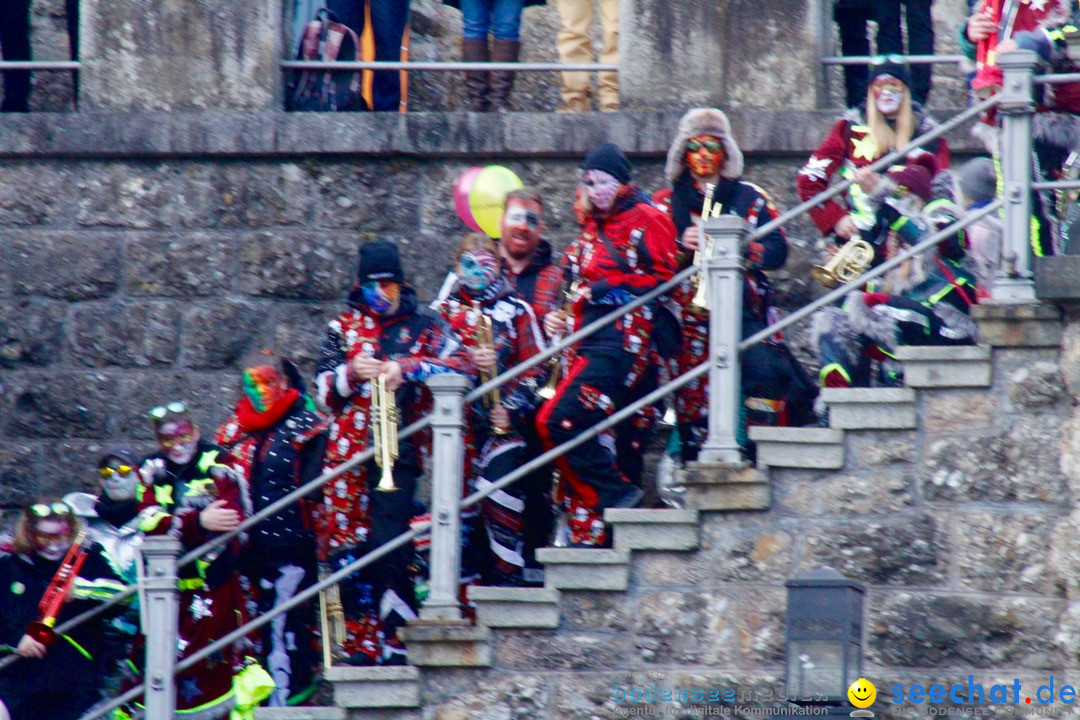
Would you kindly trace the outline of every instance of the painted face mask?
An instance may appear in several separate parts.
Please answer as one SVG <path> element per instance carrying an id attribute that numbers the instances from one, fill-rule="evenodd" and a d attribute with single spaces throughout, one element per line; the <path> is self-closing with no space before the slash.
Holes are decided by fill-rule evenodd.
<path id="1" fill-rule="evenodd" d="M 400 297 L 401 284 L 390 281 L 369 281 L 361 284 L 361 291 L 366 305 L 377 315 L 385 315 L 393 309 Z"/>
<path id="2" fill-rule="evenodd" d="M 601 170 L 590 169 L 585 171 L 583 175 L 583 184 L 590 203 L 596 208 L 602 211 L 610 210 L 621 184 L 616 178 Z"/>
<path id="3" fill-rule="evenodd" d="M 275 367 L 264 365 L 246 369 L 243 373 L 243 386 L 245 395 L 257 412 L 263 412 L 270 408 L 284 393 L 284 385 L 281 374 Z"/>
<path id="4" fill-rule="evenodd" d="M 713 135 L 701 135 L 693 137 L 686 143 L 685 160 L 692 174 L 699 177 L 710 177 L 719 173 L 722 169 L 725 157 L 721 140 Z"/>
<path id="5" fill-rule="evenodd" d="M 466 252 L 460 257 L 458 270 L 463 283 L 466 287 L 475 292 L 481 292 L 490 287 L 497 277 L 499 272 L 498 261 L 494 256 L 487 252 Z"/>
<path id="6" fill-rule="evenodd" d="M 872 85 L 872 91 L 876 108 L 882 115 L 891 116 L 896 114 L 899 110 L 903 100 L 905 87 L 901 81 L 888 75 L 884 75 L 875 79 Z"/>
<path id="7" fill-rule="evenodd" d="M 69 521 L 57 518 L 51 518 L 38 521 L 30 532 L 30 537 L 35 553 L 44 559 L 54 563 L 63 559 L 71 545 L 73 537 L 73 530 Z"/>
<path id="8" fill-rule="evenodd" d="M 507 204 L 502 222 L 502 233 L 500 241 L 505 251 L 513 258 L 524 258 L 530 256 L 535 250 L 540 240 L 540 211 L 539 206 L 532 202 L 525 204 L 515 198 Z"/>
<path id="9" fill-rule="evenodd" d="M 179 465 L 185 465 L 192 460 L 197 448 L 198 434 L 193 425 L 186 421 L 180 421 L 163 424 L 159 430 L 157 436 L 158 443 L 169 460 Z"/>
<path id="10" fill-rule="evenodd" d="M 136 493 L 138 476 L 134 468 L 115 458 L 110 458 L 106 466 L 100 467 L 98 471 L 101 479 L 102 488 L 106 496 L 113 501 L 121 502 L 133 499 Z"/>

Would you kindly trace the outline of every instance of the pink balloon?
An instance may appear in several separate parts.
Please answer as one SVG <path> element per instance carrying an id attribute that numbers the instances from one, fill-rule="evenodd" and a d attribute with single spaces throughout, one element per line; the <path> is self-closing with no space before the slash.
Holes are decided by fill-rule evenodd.
<path id="1" fill-rule="evenodd" d="M 461 220 L 470 228 L 477 231 L 482 230 L 474 218 L 469 203 L 469 197 L 477 177 L 484 168 L 478 166 L 469 168 L 462 173 L 455 185 L 453 195 L 455 208 Z"/>

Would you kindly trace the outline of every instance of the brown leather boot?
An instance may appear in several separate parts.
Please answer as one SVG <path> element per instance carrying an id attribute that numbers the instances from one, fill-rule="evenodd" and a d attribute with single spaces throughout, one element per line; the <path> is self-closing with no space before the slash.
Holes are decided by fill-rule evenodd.
<path id="1" fill-rule="evenodd" d="M 469 101 L 469 110 L 476 112 L 486 112 L 491 109 L 490 96 L 490 73 L 486 71 L 470 71 L 465 73 L 465 83 Z M 462 45 L 462 61 L 467 62 L 488 62 L 490 58 L 487 40 L 479 40 L 463 38 Z"/>
<path id="2" fill-rule="evenodd" d="M 492 72 L 491 99 L 492 109 L 496 111 L 510 111 L 510 95 L 513 88 L 516 72 Z M 494 39 L 492 57 L 492 62 L 517 62 L 519 58 L 521 43 L 517 41 Z"/>

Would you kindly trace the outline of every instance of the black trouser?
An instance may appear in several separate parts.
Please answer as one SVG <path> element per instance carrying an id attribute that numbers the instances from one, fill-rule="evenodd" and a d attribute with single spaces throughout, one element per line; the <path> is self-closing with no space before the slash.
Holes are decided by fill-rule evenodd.
<path id="1" fill-rule="evenodd" d="M 884 55 L 894 54 L 929 55 L 934 53 L 934 33 L 931 15 L 932 0 L 876 0 L 875 5 L 875 18 L 878 24 L 877 45 L 878 53 Z M 925 104 L 931 88 L 932 64 L 914 64 L 910 66 L 912 99 L 919 104 Z M 904 13 L 907 32 L 907 52 L 905 53 L 901 29 L 901 5 L 904 5 Z"/>
<path id="2" fill-rule="evenodd" d="M 370 4 L 371 21 L 374 37 L 376 61 L 400 61 L 405 28 L 409 20 L 410 0 L 367 0 Z M 373 111 L 398 111 L 401 98 L 400 71 L 379 71 L 374 74 L 373 93 Z M 326 6 L 341 22 L 354 30 L 358 35 L 362 35 L 365 26 L 364 9 L 364 0 L 327 0 Z"/>
<path id="3" fill-rule="evenodd" d="M 841 55 L 846 56 L 865 56 L 870 54 L 867 23 L 871 18 L 871 9 L 868 0 L 836 0 L 834 7 L 834 19 L 838 27 L 841 45 Z M 857 107 L 865 102 L 868 72 L 866 65 L 844 65 L 845 89 L 845 103 L 847 107 Z"/>

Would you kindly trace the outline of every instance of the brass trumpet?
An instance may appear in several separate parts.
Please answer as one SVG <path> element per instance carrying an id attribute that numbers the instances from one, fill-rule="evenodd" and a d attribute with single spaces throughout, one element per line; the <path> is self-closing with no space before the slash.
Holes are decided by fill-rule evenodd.
<path id="1" fill-rule="evenodd" d="M 343 647 L 346 637 L 345 616 L 341 599 L 339 586 L 334 584 L 319 592 L 323 658 L 325 668 L 332 666 L 335 657 L 344 658 L 345 654 Z"/>
<path id="2" fill-rule="evenodd" d="M 474 339 L 479 347 L 494 349 L 494 341 L 492 321 L 491 317 L 484 314 L 479 302 L 474 300 L 473 310 L 476 314 L 477 321 Z M 501 402 L 501 394 L 499 388 L 495 388 L 484 394 L 483 405 L 490 410 L 498 406 Z M 480 384 L 485 384 L 495 378 L 498 372 L 497 363 L 496 366 L 486 370 L 479 370 Z M 491 432 L 495 435 L 505 435 L 509 431 L 493 426 Z"/>
<path id="3" fill-rule="evenodd" d="M 811 277 L 822 286 L 831 289 L 854 280 L 866 271 L 873 261 L 875 254 L 873 246 L 856 235 L 849 239 L 825 265 L 815 265 L 811 271 Z"/>
<path id="4" fill-rule="evenodd" d="M 548 378 L 544 386 L 536 392 L 539 397 L 545 400 L 549 400 L 555 396 L 560 379 L 562 366 L 560 357 L 561 352 L 548 359 Z M 572 303 L 582 283 L 581 279 L 576 279 L 570 282 L 564 277 L 560 289 L 562 300 L 561 306 L 557 312 L 565 320 L 567 316 L 567 309 Z M 558 342 L 561 337 L 553 337 L 552 342 Z"/>
<path id="5" fill-rule="evenodd" d="M 704 222 L 713 212 L 712 200 L 716 185 L 708 182 L 705 187 L 705 195 L 700 218 L 697 223 L 699 234 L 699 249 L 695 251 L 693 258 L 693 265 L 698 268 L 698 273 L 694 278 L 696 288 L 694 296 L 691 302 L 692 306 L 700 310 L 707 310 L 707 291 L 706 284 L 707 274 L 704 267 L 705 260 L 712 252 L 711 241 L 706 235 L 704 229 Z"/>
<path id="6" fill-rule="evenodd" d="M 380 374 L 372 383 L 372 399 L 371 408 L 376 464 L 382 471 L 380 480 L 375 489 L 381 491 L 397 491 L 392 474 L 394 462 L 398 456 L 398 436 L 399 414 L 394 395 L 386 386 L 386 374 Z"/>

